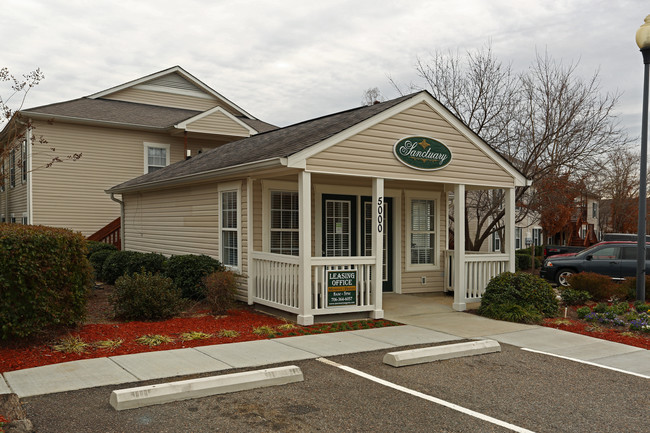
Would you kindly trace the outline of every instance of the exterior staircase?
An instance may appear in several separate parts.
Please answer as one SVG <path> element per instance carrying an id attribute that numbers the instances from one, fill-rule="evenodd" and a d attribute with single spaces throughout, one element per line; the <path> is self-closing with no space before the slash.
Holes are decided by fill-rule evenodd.
<path id="1" fill-rule="evenodd" d="M 111 244 L 115 246 L 119 249 L 121 249 L 121 238 L 120 234 L 121 230 L 121 218 L 118 217 L 114 220 L 93 234 L 87 237 L 88 240 L 101 242 Z"/>

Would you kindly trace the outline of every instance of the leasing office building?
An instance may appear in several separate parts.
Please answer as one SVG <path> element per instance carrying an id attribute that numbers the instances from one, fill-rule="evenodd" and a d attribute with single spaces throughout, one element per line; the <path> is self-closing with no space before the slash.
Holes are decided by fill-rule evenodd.
<path id="1" fill-rule="evenodd" d="M 239 297 L 252 304 L 261 304 L 295 314 L 300 324 L 312 324 L 316 316 L 363 312 L 374 318 L 383 317 L 382 292 L 410 293 L 454 290 L 454 309 L 463 310 L 467 302 L 479 300 L 488 280 L 497 273 L 514 269 L 514 237 L 515 187 L 527 184 L 526 178 L 425 91 L 381 103 L 329 115 L 236 141 L 115 186 L 106 191 L 122 201 L 124 249 L 167 254 L 200 253 L 211 255 L 242 274 Z M 467 189 L 505 189 L 506 229 L 505 254 L 469 254 L 463 248 L 449 249 L 448 230 L 448 197 L 454 193 L 455 245 L 464 245 L 465 206 L 463 198 Z"/>

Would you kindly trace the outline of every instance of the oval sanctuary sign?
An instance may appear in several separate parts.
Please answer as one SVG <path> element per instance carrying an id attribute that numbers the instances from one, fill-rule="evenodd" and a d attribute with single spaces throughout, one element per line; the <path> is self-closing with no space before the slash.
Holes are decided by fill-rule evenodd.
<path id="1" fill-rule="evenodd" d="M 412 168 L 429 171 L 441 169 L 450 163 L 452 156 L 450 149 L 440 142 L 429 137 L 411 136 L 402 139 L 395 143 L 393 150 L 395 157 L 404 164 Z"/>

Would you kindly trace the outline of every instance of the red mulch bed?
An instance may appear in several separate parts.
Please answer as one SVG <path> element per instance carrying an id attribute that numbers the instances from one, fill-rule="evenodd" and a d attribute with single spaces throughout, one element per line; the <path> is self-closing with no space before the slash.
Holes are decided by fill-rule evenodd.
<path id="1" fill-rule="evenodd" d="M 568 319 L 548 318 L 541 325 L 571 332 L 586 335 L 592 337 L 620 343 L 650 350 L 650 336 L 641 334 L 637 332 L 631 332 L 619 329 L 605 327 L 592 324 L 581 320 L 566 318 Z M 570 324 L 561 323 L 568 320 Z"/>
<path id="2" fill-rule="evenodd" d="M 147 322 L 134 321 L 130 322 L 120 322 L 111 317 L 107 299 L 112 287 L 105 286 L 100 290 L 95 290 L 89 299 L 86 324 L 74 330 L 51 330 L 48 334 L 21 340 L 0 343 L 0 372 L 4 372 L 76 360 L 154 351 L 266 339 L 271 337 L 253 334 L 253 329 L 262 326 L 269 326 L 275 328 L 276 334 L 273 338 L 338 331 L 348 329 L 361 329 L 397 325 L 396 323 L 384 320 L 372 320 L 334 324 L 318 324 L 307 327 L 299 326 L 290 330 L 278 330 L 277 326 L 288 323 L 281 319 L 258 312 L 247 306 L 243 305 L 228 312 L 226 316 L 212 316 L 201 304 L 195 305 L 179 317 L 163 321 Z M 82 354 L 56 352 L 52 347 L 67 335 L 78 336 L 86 343 L 108 340 L 124 339 L 120 346 L 112 350 L 103 348 L 90 347 Z M 137 343 L 136 338 L 148 334 L 159 334 L 172 337 L 175 341 L 151 347 Z M 179 338 L 181 333 L 196 331 L 214 335 L 208 339 L 183 341 Z M 216 336 L 220 330 L 231 330 L 239 332 L 239 336 L 232 338 Z"/>

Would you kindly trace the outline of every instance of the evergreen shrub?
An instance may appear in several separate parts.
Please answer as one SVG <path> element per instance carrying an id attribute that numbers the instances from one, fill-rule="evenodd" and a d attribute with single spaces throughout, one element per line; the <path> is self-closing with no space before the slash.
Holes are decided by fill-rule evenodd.
<path id="1" fill-rule="evenodd" d="M 143 272 L 119 277 L 115 283 L 115 290 L 110 299 L 116 317 L 132 320 L 154 320 L 170 318 L 179 313 L 184 305 L 180 290 L 176 287 L 171 279 L 159 275 L 155 275 L 150 272 Z"/>
<path id="2" fill-rule="evenodd" d="M 51 325 L 72 325 L 81 321 L 85 314 L 87 294 L 92 286 L 92 268 L 87 258 L 87 248 L 85 239 L 81 234 L 65 229 L 15 224 L 0 224 L 0 336 L 3 340 L 12 337 L 24 337 L 38 332 Z"/>
<path id="3" fill-rule="evenodd" d="M 490 318 L 527 323 L 535 323 L 540 321 L 542 317 L 552 317 L 557 314 L 558 304 L 554 290 L 549 283 L 537 276 L 523 272 L 512 273 L 506 272 L 495 277 L 489 282 L 483 295 L 478 313 Z"/>
<path id="4" fill-rule="evenodd" d="M 184 298 L 193 299 L 203 299 L 205 296 L 205 286 L 203 280 L 206 276 L 214 272 L 224 271 L 225 267 L 217 260 L 205 255 L 179 255 L 170 257 L 167 261 L 165 269 L 165 276 L 172 278 L 176 286 L 180 288 Z"/>
<path id="5" fill-rule="evenodd" d="M 575 290 L 588 292 L 594 301 L 605 301 L 615 297 L 619 299 L 626 299 L 628 294 L 628 290 L 625 285 L 615 282 L 608 276 L 600 274 L 587 272 L 582 272 L 568 277 L 567 280 L 571 288 Z"/>

